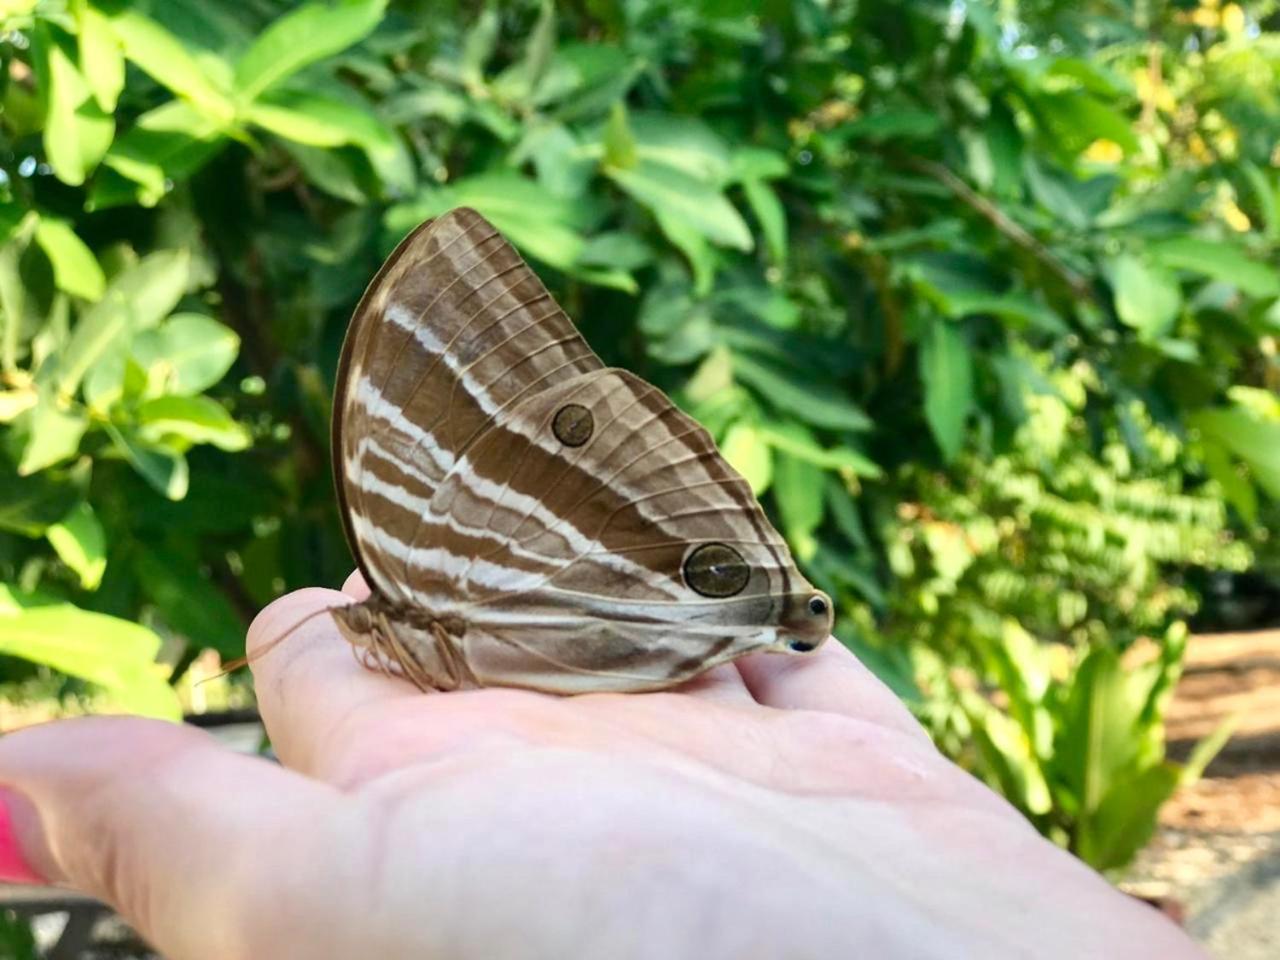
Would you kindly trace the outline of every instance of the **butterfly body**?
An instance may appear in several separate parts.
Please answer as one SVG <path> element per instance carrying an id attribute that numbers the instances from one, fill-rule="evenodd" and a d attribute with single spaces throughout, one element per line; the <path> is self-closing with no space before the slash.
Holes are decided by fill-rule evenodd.
<path id="1" fill-rule="evenodd" d="M 345 636 L 374 659 L 428 689 L 504 685 L 561 693 L 667 688 L 727 660 L 755 651 L 804 652 L 823 642 L 831 627 L 830 601 L 806 582 L 742 479 L 723 461 L 706 431 L 642 378 L 602 365 L 523 260 L 480 215 L 457 209 L 421 227 L 401 244 L 369 287 L 347 335 L 336 390 L 333 449 L 340 503 L 349 541 L 373 594 L 367 602 L 334 613 Z"/>

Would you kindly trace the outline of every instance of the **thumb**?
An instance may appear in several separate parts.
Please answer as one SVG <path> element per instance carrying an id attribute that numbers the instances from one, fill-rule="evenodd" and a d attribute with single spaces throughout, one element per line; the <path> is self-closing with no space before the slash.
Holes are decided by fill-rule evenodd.
<path id="1" fill-rule="evenodd" d="M 56 722 L 5 735 L 0 743 L 0 870 L 15 880 L 44 880 L 73 887 L 111 904 L 166 956 L 181 960 L 283 955 L 263 915 L 277 910 L 299 867 L 316 860 L 317 835 L 333 822 L 342 800 L 335 790 L 258 759 L 232 753 L 196 729 L 136 718 L 101 717 Z"/>

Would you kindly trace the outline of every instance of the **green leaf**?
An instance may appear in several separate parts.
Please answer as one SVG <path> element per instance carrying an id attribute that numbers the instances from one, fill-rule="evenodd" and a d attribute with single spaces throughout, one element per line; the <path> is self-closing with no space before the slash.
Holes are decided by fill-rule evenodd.
<path id="1" fill-rule="evenodd" d="M 64 221 L 41 217 L 36 230 L 35 239 L 48 257 L 53 268 L 55 282 L 59 288 L 74 296 L 93 301 L 100 299 L 105 289 L 105 277 L 93 253 L 76 234 L 69 224 Z"/>
<path id="2" fill-rule="evenodd" d="M 1074 155 L 1085 149 L 1096 139 L 1108 139 L 1120 146 L 1126 154 L 1139 151 L 1139 144 L 1128 119 L 1111 105 L 1080 89 L 1055 93 L 1043 93 L 1036 95 L 1028 101 L 1044 126 L 1059 140 L 1064 151 Z"/>
<path id="3" fill-rule="evenodd" d="M 788 249 L 788 236 L 786 216 L 783 206 L 773 188 L 761 180 L 752 178 L 743 180 L 742 184 L 745 196 L 763 232 L 770 255 L 776 264 L 781 265 L 786 264 Z"/>
<path id="4" fill-rule="evenodd" d="M 1013 329 L 1021 330 L 1029 327 L 1045 333 L 1062 336 L 1068 335 L 1071 329 L 1056 312 L 1024 292 L 1017 291 L 998 294 L 964 291 L 956 291 L 940 299 L 940 304 L 948 316 L 958 319 L 977 314 L 990 314 L 1008 322 Z"/>
<path id="5" fill-rule="evenodd" d="M 1256 487 L 1238 466 L 1225 446 L 1207 436 L 1202 436 L 1201 445 L 1205 469 L 1210 477 L 1217 482 L 1227 503 L 1236 509 L 1245 523 L 1251 527 L 1257 523 L 1259 506 Z"/>
<path id="6" fill-rule="evenodd" d="M 1233 243 L 1208 240 L 1184 235 L 1148 245 L 1148 252 L 1156 262 L 1168 268 L 1185 270 L 1226 282 L 1255 297 L 1268 297 L 1280 295 L 1280 272 L 1265 264 L 1249 259 L 1245 251 Z"/>
<path id="7" fill-rule="evenodd" d="M 151 631 L 135 623 L 99 613 L 82 610 L 69 603 L 39 594 L 22 593 L 0 584 L 0 652 L 45 665 L 103 687 L 115 703 L 129 712 L 174 721 L 181 719 L 181 704 L 155 661 L 162 641 Z"/>
<path id="8" fill-rule="evenodd" d="M 111 348 L 128 342 L 133 333 L 153 327 L 171 312 L 187 287 L 190 269 L 190 255 L 185 251 L 157 251 L 116 275 L 109 284 L 101 300 L 83 315 L 73 330 L 70 342 L 60 358 L 56 382 L 60 394 L 68 396 L 74 393 L 88 369 Z"/>
<path id="9" fill-rule="evenodd" d="M 364 159 L 352 151 L 308 147 L 295 142 L 285 141 L 280 145 L 296 162 L 310 185 L 348 203 L 363 206 L 369 202 L 371 191 L 363 175 Z"/>
<path id="10" fill-rule="evenodd" d="M 497 43 L 501 23 L 498 11 L 493 3 L 487 3 L 476 20 L 465 33 L 462 54 L 461 70 L 462 80 L 477 86 L 483 82 L 483 70 L 493 54 Z"/>
<path id="11" fill-rule="evenodd" d="M 660 211 L 655 211 L 655 218 L 664 235 L 686 258 L 693 272 L 694 281 L 693 292 L 696 297 L 707 297 L 713 289 L 718 258 L 716 252 L 703 234 L 681 218 L 668 215 Z"/>
<path id="12" fill-rule="evenodd" d="M 81 496 L 80 488 L 64 471 L 47 471 L 30 476 L 8 476 L 0 487 L 0 529 L 30 537 L 42 536 L 47 528 L 63 518 Z"/>
<path id="13" fill-rule="evenodd" d="M 149 549 L 135 554 L 134 570 L 140 585 L 147 598 L 157 607 L 167 626 L 188 638 L 197 648 L 215 648 L 226 660 L 243 655 L 246 625 L 227 599 L 226 595 L 189 559 L 171 551 Z"/>
<path id="14" fill-rule="evenodd" d="M 740 420 L 730 427 L 720 447 L 720 452 L 732 467 L 744 477 L 757 497 L 764 493 L 771 483 L 773 472 L 773 463 L 771 450 L 760 435 L 755 425 Z"/>
<path id="15" fill-rule="evenodd" d="M 1176 764 L 1162 763 L 1147 768 L 1114 783 L 1091 817 L 1084 820 L 1076 836 L 1074 850 L 1079 857 L 1097 870 L 1111 870 L 1127 865 L 1153 835 L 1157 822 L 1159 809 L 1173 794 L 1179 784 L 1180 772 Z"/>
<path id="16" fill-rule="evenodd" d="M 18 458 L 17 472 L 19 476 L 27 476 L 74 456 L 78 453 L 80 442 L 88 426 L 87 418 L 77 412 L 62 409 L 53 397 L 44 395 L 36 405 L 18 417 L 14 422 L 12 438 L 21 452 Z"/>
<path id="17" fill-rule="evenodd" d="M 163 396 L 145 402 L 139 405 L 135 413 L 139 439 L 158 444 L 165 438 L 176 437 L 194 444 L 210 444 L 230 452 L 241 451 L 250 445 L 251 439 L 247 429 L 235 421 L 224 407 L 211 398 L 203 396 Z"/>
<path id="18" fill-rule="evenodd" d="M 1170 331 L 1182 308 L 1182 294 L 1176 278 L 1170 271 L 1131 254 L 1121 254 L 1110 265 L 1109 271 L 1116 312 L 1122 322 L 1138 331 L 1141 338 L 1147 342 L 1155 341 Z"/>
<path id="19" fill-rule="evenodd" d="M 946 462 L 953 462 L 963 447 L 966 423 L 974 405 L 973 365 L 967 342 L 957 327 L 949 322 L 934 320 L 927 328 L 920 350 L 920 374 L 925 393 L 925 416 Z"/>
<path id="20" fill-rule="evenodd" d="M 714 188 L 719 188 L 727 184 L 733 171 L 732 158 L 723 140 L 703 121 L 695 117 L 666 113 L 637 111 L 629 116 L 629 129 L 634 140 L 637 159 L 657 166 L 669 168 Z"/>
<path id="21" fill-rule="evenodd" d="M 534 181 L 512 173 L 493 173 L 469 177 L 437 190 L 423 190 L 414 202 L 393 207 L 387 213 L 387 226 L 398 235 L 406 233 L 427 218 L 437 216 L 456 206 L 470 206 L 486 217 L 523 252 L 556 268 L 570 271 L 577 264 L 585 246 L 585 240 L 573 225 L 579 216 L 574 200 L 558 196 Z"/>
<path id="22" fill-rule="evenodd" d="M 1203 409 L 1188 416 L 1188 424 L 1205 436 L 1220 444 L 1248 466 L 1256 483 L 1274 499 L 1280 499 L 1280 421 L 1263 419 L 1244 407 L 1238 405 L 1228 408 Z"/>
<path id="23" fill-rule="evenodd" d="M 72 5 L 77 20 L 80 69 L 99 107 L 106 113 L 112 113 L 125 83 L 125 62 L 119 39 L 115 33 L 110 19 L 87 0 L 75 0 Z"/>
<path id="24" fill-rule="evenodd" d="M 115 131 L 114 119 L 99 106 L 68 52 L 61 34 L 39 20 L 35 32 L 35 42 L 39 47 L 41 72 L 45 74 L 46 110 L 43 140 L 47 160 L 59 179 L 72 186 L 81 185 L 98 164 L 110 145 Z"/>
<path id="25" fill-rule="evenodd" d="M 785 157 L 775 151 L 751 146 L 741 146 L 734 150 L 730 159 L 730 179 L 737 182 L 744 182 L 749 180 L 764 181 L 785 177 L 790 171 Z"/>
<path id="26" fill-rule="evenodd" d="M 35 406 L 40 398 L 37 391 L 29 388 L 12 390 L 0 391 L 0 424 L 10 423 L 21 414 Z"/>
<path id="27" fill-rule="evenodd" d="M 798 558 L 806 562 L 812 557 L 816 549 L 815 532 L 822 521 L 824 513 L 823 482 L 822 470 L 811 462 L 781 453 L 775 460 L 773 488 L 784 532 Z"/>
<path id="28" fill-rule="evenodd" d="M 182 500 L 189 487 L 189 466 L 184 456 L 168 448 L 144 442 L 134 434 L 122 430 L 109 423 L 106 427 L 116 450 L 152 488 L 170 500 Z"/>
<path id="29" fill-rule="evenodd" d="M 243 102 L 251 102 L 266 90 L 293 75 L 307 66 L 330 57 L 357 43 L 374 31 L 384 14 L 387 0 L 337 0 L 329 3 L 308 3 L 279 18 L 264 30 L 236 63 L 234 74 L 236 92 Z"/>
<path id="30" fill-rule="evenodd" d="M 844 446 L 828 449 L 817 443 L 809 432 L 798 424 L 779 424 L 760 428 L 761 436 L 772 446 L 791 457 L 813 465 L 822 469 L 846 471 L 862 477 L 875 478 L 883 476 L 880 467 L 863 454 Z"/>
<path id="31" fill-rule="evenodd" d="M 634 234 L 619 231 L 598 234 L 588 239 L 580 255 L 578 263 L 584 266 L 604 267 L 627 271 L 638 269 L 651 263 L 653 259 L 653 251 L 642 239 Z"/>
<path id="32" fill-rule="evenodd" d="M 626 169 L 605 166 L 604 172 L 636 201 L 652 211 L 683 220 L 714 243 L 745 251 L 751 250 L 753 243 L 750 231 L 742 217 L 719 190 L 675 167 L 659 164 L 649 160 L 640 160 L 634 168 Z"/>
<path id="33" fill-rule="evenodd" d="M 620 101 L 613 105 L 603 134 L 604 162 L 608 165 L 622 169 L 630 169 L 636 166 L 638 162 L 637 144 L 629 126 L 625 104 Z"/>
<path id="34" fill-rule="evenodd" d="M 834 387 L 737 352 L 732 359 L 735 378 L 746 384 L 780 410 L 812 425 L 843 431 L 861 431 L 870 429 L 872 424 L 865 412 Z"/>
<path id="35" fill-rule="evenodd" d="M 555 51 L 557 24 L 555 5 L 551 0 L 541 0 L 538 18 L 530 34 L 521 66 L 527 88 L 526 102 L 532 103 L 550 64 Z"/>
<path id="36" fill-rule="evenodd" d="M 1024 730 L 1009 717 L 987 704 L 974 700 L 965 704 L 972 719 L 972 732 L 975 744 L 983 759 L 983 765 L 993 778 L 1003 794 L 1028 814 L 1042 815 L 1053 808 L 1052 795 L 1042 767 Z"/>
<path id="37" fill-rule="evenodd" d="M 181 41 L 159 24 L 133 9 L 125 9 L 111 19 L 112 26 L 123 46 L 125 56 L 159 83 L 190 104 L 198 113 L 221 128 L 229 126 L 235 118 L 235 105 L 225 91 L 214 82 Z"/>
<path id="38" fill-rule="evenodd" d="M 1240 164 L 1240 168 L 1244 174 L 1253 192 L 1257 206 L 1262 215 L 1264 234 L 1269 242 L 1273 244 L 1280 242 L 1280 188 L 1269 179 L 1267 174 L 1255 164 L 1246 161 Z"/>
<path id="39" fill-rule="evenodd" d="M 1081 195 L 1079 182 L 1069 175 L 1048 168 L 1031 153 L 1024 156 L 1023 165 L 1025 176 L 1032 195 L 1049 213 L 1062 220 L 1066 225 L 1079 229 L 1088 227 L 1093 217 Z"/>
<path id="40" fill-rule="evenodd" d="M 365 153 L 376 173 L 398 194 L 413 189 L 415 178 L 412 160 L 398 137 L 367 107 L 324 95 L 296 92 L 279 92 L 265 96 L 246 110 L 246 119 L 282 137 L 308 146 L 335 147 L 350 144 L 358 147 Z"/>
<path id="41" fill-rule="evenodd" d="M 220 150 L 226 141 L 221 126 L 182 101 L 173 101 L 141 115 L 133 128 L 115 141 L 103 164 L 121 177 L 134 181 L 142 188 L 126 193 L 123 202 L 112 194 L 121 192 L 119 183 L 113 185 L 103 176 L 98 177 L 91 195 L 91 205 L 96 209 L 125 202 L 153 206 L 166 194 L 172 181 L 182 181 Z"/>
<path id="42" fill-rule="evenodd" d="M 1055 749 L 1056 765 L 1066 784 L 1078 798 L 1083 820 L 1097 811 L 1103 800 L 1117 785 L 1129 780 L 1140 772 L 1135 767 L 1140 750 L 1139 723 L 1151 684 L 1139 676 L 1130 677 L 1125 674 L 1115 650 L 1110 647 L 1098 647 L 1088 653 L 1077 669 L 1067 699 Z"/>
<path id="43" fill-rule="evenodd" d="M 23 216 L 14 232 L 0 247 L 0 329 L 0 370 L 11 374 L 17 367 L 17 355 L 27 311 L 27 291 L 21 275 L 20 264 L 36 226 L 36 215 L 32 213 Z"/>
<path id="44" fill-rule="evenodd" d="M 102 526 L 88 501 L 82 501 L 59 522 L 49 527 L 45 532 L 47 539 L 62 560 L 79 575 L 82 589 L 97 590 L 106 567 L 105 536 Z"/>
<path id="45" fill-rule="evenodd" d="M 919 140 L 932 138 L 941 127 L 941 120 L 936 112 L 906 108 L 885 110 L 860 117 L 837 128 L 836 134 L 841 138 L 865 139 L 874 142 L 882 142 L 896 139 Z"/>
<path id="46" fill-rule="evenodd" d="M 172 316 L 157 328 L 140 333 L 133 341 L 132 356 L 147 372 L 149 382 L 155 385 L 156 392 L 180 395 L 198 394 L 219 382 L 230 368 L 239 352 L 240 339 L 234 331 L 211 318 L 198 314 L 180 313 Z"/>

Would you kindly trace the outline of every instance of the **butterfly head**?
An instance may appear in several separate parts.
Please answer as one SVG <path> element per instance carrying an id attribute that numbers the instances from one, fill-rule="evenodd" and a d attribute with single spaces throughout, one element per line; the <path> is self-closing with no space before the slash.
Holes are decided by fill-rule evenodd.
<path id="1" fill-rule="evenodd" d="M 830 598 L 806 582 L 786 552 L 767 545 L 739 543 L 737 548 L 721 542 L 703 542 L 686 553 L 682 571 L 683 580 L 692 591 L 704 597 L 723 600 L 721 617 L 752 629 L 776 652 L 807 653 L 817 649 L 831 633 L 833 610 Z"/>
<path id="2" fill-rule="evenodd" d="M 828 595 L 819 590 L 813 589 L 806 593 L 793 594 L 786 597 L 786 607 L 779 636 L 787 651 L 795 653 L 807 653 L 817 649 L 831 633 L 833 622 L 832 604 Z"/>

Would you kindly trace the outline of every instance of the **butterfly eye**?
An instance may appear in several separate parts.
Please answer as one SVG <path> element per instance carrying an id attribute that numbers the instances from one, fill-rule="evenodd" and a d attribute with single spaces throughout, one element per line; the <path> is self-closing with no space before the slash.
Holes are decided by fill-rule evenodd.
<path id="1" fill-rule="evenodd" d="M 740 554 L 731 547 L 721 543 L 708 543 L 698 547 L 689 554 L 683 566 L 683 576 L 689 587 L 701 595 L 716 598 L 733 597 L 744 589 L 750 577 L 750 568 Z"/>
<path id="2" fill-rule="evenodd" d="M 581 446 L 591 437 L 593 430 L 593 418 L 590 410 L 580 404 L 567 404 L 558 411 L 552 421 L 552 430 L 556 437 L 566 446 L 575 447 Z"/>
<path id="3" fill-rule="evenodd" d="M 825 597 L 816 594 L 809 598 L 807 606 L 810 614 L 816 617 L 825 615 L 830 607 Z"/>
<path id="4" fill-rule="evenodd" d="M 357 633 L 370 633 L 373 627 L 373 619 L 369 609 L 364 603 L 354 603 L 341 608 L 343 614 L 349 626 Z"/>

